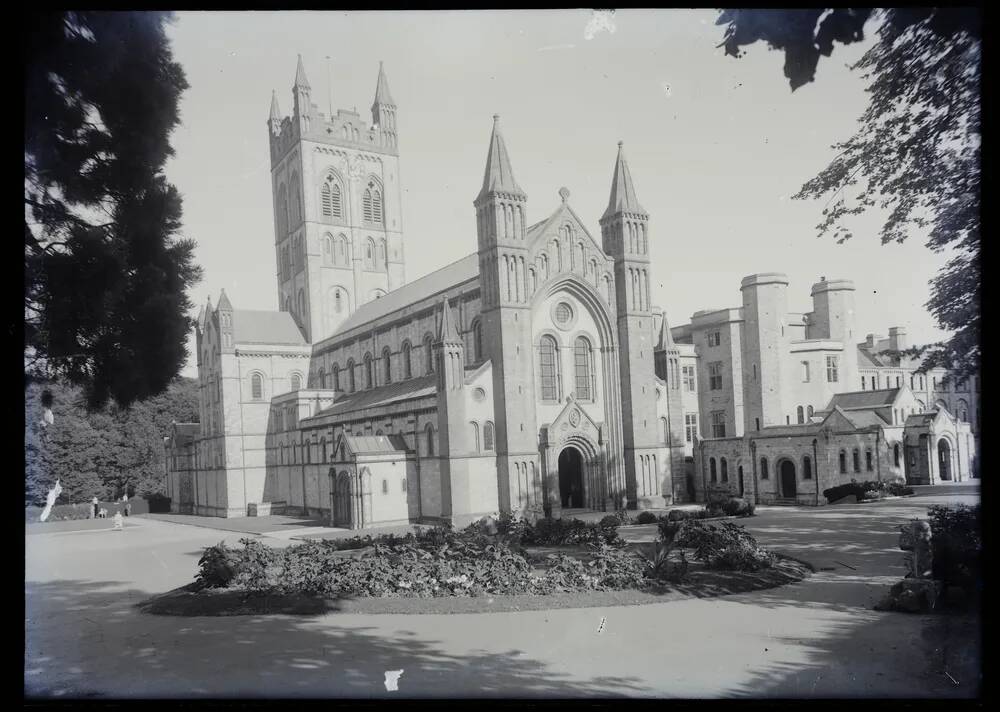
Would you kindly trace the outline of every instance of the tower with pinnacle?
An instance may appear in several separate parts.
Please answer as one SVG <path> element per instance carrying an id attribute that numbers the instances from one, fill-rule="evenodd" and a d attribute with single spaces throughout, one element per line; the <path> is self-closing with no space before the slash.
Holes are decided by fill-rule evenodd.
<path id="1" fill-rule="evenodd" d="M 341 324 L 361 305 L 403 285 L 405 279 L 396 111 L 384 68 L 380 62 L 370 125 L 354 110 L 339 109 L 334 116 L 325 116 L 314 102 L 303 59 L 299 55 L 292 90 L 292 116 L 283 116 L 276 91 L 272 95 L 267 127 L 270 148 L 279 310 L 291 312 L 307 341 L 315 343 L 335 333 Z"/>
<path id="2" fill-rule="evenodd" d="M 495 114 L 481 190 L 475 200 L 481 285 L 481 303 L 485 357 L 491 360 L 494 389 L 498 490 L 500 507 L 507 512 L 518 505 L 510 495 L 516 485 L 515 459 L 522 468 L 530 466 L 540 473 L 532 367 L 530 306 L 527 291 L 527 266 L 530 262 L 529 246 L 526 242 L 526 195 L 516 182 L 499 122 L 499 116 Z"/>
<path id="3" fill-rule="evenodd" d="M 608 206 L 600 220 L 604 252 L 614 260 L 616 320 L 618 340 L 623 430 L 623 441 L 628 507 L 635 507 L 640 498 L 650 507 L 662 501 L 664 474 L 668 466 L 660 456 L 656 458 L 658 473 L 652 487 L 636 480 L 640 457 L 656 454 L 660 437 L 657 431 L 656 402 L 654 388 L 654 321 L 650 303 L 650 269 L 648 231 L 648 214 L 638 202 L 622 144 L 619 142 Z"/>

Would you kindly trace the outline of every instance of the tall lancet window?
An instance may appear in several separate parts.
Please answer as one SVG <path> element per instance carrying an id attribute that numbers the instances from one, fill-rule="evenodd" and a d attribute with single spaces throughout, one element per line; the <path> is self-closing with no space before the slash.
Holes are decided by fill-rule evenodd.
<path id="1" fill-rule="evenodd" d="M 383 203 L 382 194 L 380 189 L 373 179 L 368 182 L 368 183 L 363 195 L 363 216 L 365 221 L 380 224 L 383 222 Z"/>
<path id="2" fill-rule="evenodd" d="M 590 343 L 583 337 L 578 337 L 575 343 L 574 353 L 575 375 L 575 385 L 576 397 L 581 400 L 593 400 L 591 353 Z"/>
<path id="3" fill-rule="evenodd" d="M 541 381 L 542 399 L 550 401 L 559 401 L 558 372 L 558 347 L 554 339 L 550 335 L 545 335 L 540 339 L 539 354 L 539 360 Z"/>
<path id="4" fill-rule="evenodd" d="M 408 379 L 412 378 L 411 346 L 409 341 L 403 342 L 402 351 L 403 378 Z"/>

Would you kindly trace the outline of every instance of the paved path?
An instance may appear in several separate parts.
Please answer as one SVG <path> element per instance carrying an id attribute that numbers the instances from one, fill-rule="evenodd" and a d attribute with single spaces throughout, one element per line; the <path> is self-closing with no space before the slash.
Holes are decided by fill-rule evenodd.
<path id="1" fill-rule="evenodd" d="M 747 524 L 765 543 L 827 569 L 798 584 L 768 591 L 650 605 L 515 613 L 403 616 L 330 614 L 316 617 L 264 616 L 177 618 L 139 614 L 133 604 L 191 581 L 203 548 L 222 539 L 232 543 L 246 535 L 135 517 L 126 532 L 65 532 L 26 537 L 26 692 L 58 696 L 344 696 L 348 697 L 473 696 L 805 697 L 902 696 L 971 696 L 978 687 L 967 658 L 975 652 L 975 640 L 957 650 L 937 648 L 943 617 L 874 612 L 868 607 L 902 572 L 894 527 L 937 501 L 974 502 L 975 495 L 931 496 L 864 505 L 843 505 L 820 509 L 763 507 Z M 403 670 L 395 693 L 385 690 L 385 671 Z"/>

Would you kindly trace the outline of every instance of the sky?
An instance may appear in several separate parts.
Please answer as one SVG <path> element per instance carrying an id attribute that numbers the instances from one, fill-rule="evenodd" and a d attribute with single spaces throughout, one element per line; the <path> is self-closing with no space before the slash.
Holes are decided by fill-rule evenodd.
<path id="1" fill-rule="evenodd" d="M 783 54 L 758 42 L 740 59 L 724 56 L 715 10 L 634 10 L 596 17 L 591 9 L 546 11 L 322 12 L 318 11 L 179 13 L 168 31 L 175 58 L 183 67 L 190 85 L 181 100 L 181 125 L 170 138 L 176 153 L 165 171 L 184 197 L 183 235 L 197 241 L 196 258 L 205 273 L 190 295 L 197 308 L 224 289 L 236 309 L 277 310 L 271 187 L 266 122 L 274 89 L 283 112 L 290 113 L 297 54 L 301 56 L 319 111 L 355 109 L 368 119 L 381 60 L 397 108 L 406 279 L 413 280 L 477 250 L 473 200 L 481 187 L 493 115 L 498 113 L 516 179 L 528 197 L 527 224 L 544 219 L 558 207 L 560 187 L 570 189 L 569 203 L 599 241 L 598 219 L 607 205 L 618 140 L 623 141 L 638 199 L 650 215 L 653 303 L 664 309 L 672 326 L 687 323 L 694 311 L 741 305 L 740 280 L 751 273 L 778 271 L 789 275 L 789 311 L 811 312 L 810 286 L 821 278 L 854 280 L 859 341 L 868 333 L 887 334 L 890 326 L 905 326 L 912 344 L 945 337 L 927 312 L 928 282 L 948 257 L 928 250 L 920 233 L 900 244 L 881 245 L 879 214 L 860 215 L 851 225 L 855 237 L 843 245 L 816 231 L 825 202 L 790 198 L 835 156 L 832 145 L 851 136 L 868 100 L 862 75 L 848 68 L 871 44 L 840 46 L 820 61 L 815 82 L 792 92 L 782 72 Z M 185 375 L 195 376 L 193 335 Z"/>

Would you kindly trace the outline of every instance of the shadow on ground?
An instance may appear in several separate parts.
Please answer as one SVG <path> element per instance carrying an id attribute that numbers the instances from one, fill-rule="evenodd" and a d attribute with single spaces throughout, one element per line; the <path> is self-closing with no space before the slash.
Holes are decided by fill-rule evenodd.
<path id="1" fill-rule="evenodd" d="M 25 664 L 25 695 L 30 697 L 135 696 L 159 697 L 308 696 L 322 695 L 343 697 L 426 696 L 616 697 L 649 694 L 633 677 L 599 676 L 583 682 L 513 649 L 502 652 L 448 653 L 433 641 L 418 639 L 414 633 L 400 630 L 398 638 L 379 635 L 372 626 L 339 627 L 296 616 L 204 617 L 195 619 L 157 618 L 159 625 L 136 624 L 135 600 L 147 597 L 142 591 L 122 590 L 119 583 L 63 580 L 26 586 L 29 614 Z M 63 636 L 58 644 L 38 628 L 37 617 L 46 618 L 46 630 L 59 625 L 53 618 L 71 616 L 85 625 L 76 645 L 67 645 Z M 385 691 L 385 670 L 404 670 L 397 694 Z"/>

